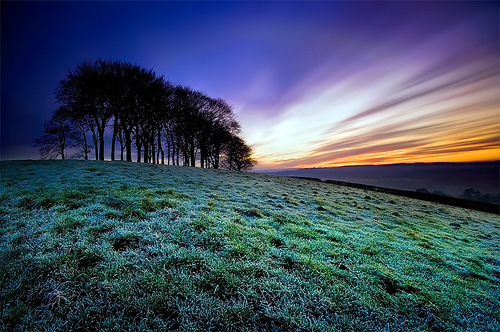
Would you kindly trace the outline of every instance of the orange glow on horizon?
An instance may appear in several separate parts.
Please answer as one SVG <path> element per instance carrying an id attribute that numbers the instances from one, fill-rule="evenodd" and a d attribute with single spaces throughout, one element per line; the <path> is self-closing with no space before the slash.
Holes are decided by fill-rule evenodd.
<path id="1" fill-rule="evenodd" d="M 259 164 L 256 169 L 272 169 L 323 167 L 354 165 L 375 165 L 403 163 L 460 162 L 472 162 L 500 160 L 500 108 L 498 54 L 483 53 L 475 49 L 466 49 L 476 55 L 457 59 L 457 53 L 437 53 L 433 45 L 444 44 L 448 37 L 455 41 L 463 32 L 458 28 L 448 31 L 449 35 L 440 35 L 430 43 L 416 44 L 413 50 L 402 50 L 389 61 L 379 58 L 374 54 L 367 55 L 370 59 L 366 66 L 353 66 L 346 77 L 338 78 L 335 63 L 331 68 L 331 75 L 319 81 L 313 76 L 305 82 L 291 99 L 268 108 L 248 111 L 243 119 L 247 140 L 254 150 Z M 422 58 L 416 55 L 429 53 L 434 56 Z"/>
<path id="2" fill-rule="evenodd" d="M 383 156 L 391 153 L 383 152 L 377 153 L 378 152 L 349 156 L 350 157 L 328 160 L 323 162 L 312 164 L 305 164 L 297 165 L 296 168 L 318 168 L 333 167 L 350 166 L 373 165 L 384 165 L 404 163 L 427 163 L 450 162 L 483 162 L 500 160 L 500 149 L 496 149 L 472 151 L 458 155 L 450 153 L 449 154 L 431 155 L 422 155 L 411 157 L 405 157 L 403 152 L 401 156 L 385 157 Z"/>

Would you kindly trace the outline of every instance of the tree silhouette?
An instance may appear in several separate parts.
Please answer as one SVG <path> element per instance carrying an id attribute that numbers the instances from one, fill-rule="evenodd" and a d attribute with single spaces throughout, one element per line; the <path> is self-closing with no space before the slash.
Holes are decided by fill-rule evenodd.
<path id="1" fill-rule="evenodd" d="M 469 188 L 465 190 L 464 191 L 461 195 L 461 198 L 472 200 L 480 200 L 481 196 L 481 193 L 473 188 Z"/>
<path id="2" fill-rule="evenodd" d="M 184 165 L 195 166 L 196 156 L 196 137 L 201 125 L 202 125 L 201 116 L 202 109 L 207 102 L 207 98 L 200 92 L 189 87 L 177 86 L 174 91 L 175 97 L 173 103 L 173 107 L 175 110 L 175 128 L 176 142 L 180 151 L 183 155 L 184 159 Z"/>
<path id="3" fill-rule="evenodd" d="M 469 188 L 465 190 L 464 191 L 460 197 L 466 199 L 470 200 L 479 201 L 496 204 L 499 204 L 499 195 L 493 195 L 488 193 L 484 194 L 481 194 L 481 192 L 476 190 L 473 188 Z"/>
<path id="4" fill-rule="evenodd" d="M 56 93 L 58 101 L 63 103 L 67 107 L 72 110 L 72 117 L 79 120 L 89 121 L 93 136 L 96 152 L 96 159 L 104 160 L 104 133 L 107 125 L 112 116 L 109 106 L 109 93 L 112 87 L 112 63 L 99 59 L 93 62 L 89 61 L 84 62 L 77 66 L 74 72 L 70 70 L 67 78 L 60 82 Z"/>
<path id="5" fill-rule="evenodd" d="M 87 143 L 87 133 L 91 134 L 95 149 L 96 159 L 104 160 L 104 141 L 106 128 L 112 128 L 110 160 L 115 160 L 116 140 L 120 142 L 121 161 L 126 150 L 126 161 L 132 161 L 132 143 L 136 148 L 137 162 L 156 163 L 165 163 L 165 151 L 168 164 L 179 165 L 181 159 L 184 165 L 196 166 L 197 159 L 201 167 L 218 168 L 222 165 L 230 169 L 246 170 L 251 168 L 256 162 L 251 156 L 251 150 L 238 135 L 241 130 L 240 124 L 236 121 L 232 106 L 222 99 L 215 99 L 189 87 L 179 85 L 175 86 L 150 70 L 124 62 L 98 59 L 94 61 L 84 61 L 73 70 L 69 70 L 67 77 L 59 82 L 56 91 L 56 98 L 61 104 L 72 126 L 71 135 L 72 141 L 81 148 L 86 159 L 92 146 Z M 220 158 L 225 158 L 222 164 Z"/>
<path id="6" fill-rule="evenodd" d="M 72 142 L 71 147 L 75 148 L 79 147 L 81 149 L 73 157 L 83 157 L 86 161 L 88 158 L 88 154 L 92 151 L 93 145 L 89 144 L 87 138 L 87 133 L 89 126 L 88 122 L 84 118 L 82 119 L 72 118 L 70 110 L 64 107 L 60 107 L 58 111 L 64 114 L 64 117 L 69 120 L 68 124 L 70 125 L 71 129 L 69 132 L 69 137 Z"/>
<path id="7" fill-rule="evenodd" d="M 113 90 L 111 95 L 113 100 L 112 107 L 114 117 L 114 121 L 119 124 L 115 128 L 120 132 L 116 132 L 113 136 L 115 138 L 120 134 L 126 151 L 126 161 L 132 161 L 132 134 L 136 120 L 136 115 L 135 110 L 138 106 L 139 102 L 139 92 L 140 88 L 139 77 L 145 74 L 146 71 L 137 66 L 126 63 L 116 63 L 116 73 L 114 85 L 115 89 Z"/>
<path id="8" fill-rule="evenodd" d="M 241 129 L 239 123 L 235 120 L 235 116 L 233 112 L 233 108 L 221 99 L 215 99 L 207 98 L 207 102 L 200 116 L 200 125 L 197 134 L 197 140 L 200 151 L 200 161 L 201 167 L 208 167 L 219 168 L 219 158 L 223 144 L 230 141 L 232 136 L 239 133 Z"/>
<path id="9" fill-rule="evenodd" d="M 65 159 L 65 149 L 72 146 L 69 140 L 72 134 L 72 128 L 70 119 L 65 112 L 63 108 L 58 108 L 53 114 L 49 121 L 45 122 L 44 127 L 44 134 L 41 138 L 34 140 L 34 146 L 39 147 L 39 151 L 42 159 L 56 159 L 59 155 L 63 159 Z"/>
<path id="10" fill-rule="evenodd" d="M 224 163 L 226 168 L 230 170 L 237 170 L 239 171 L 252 169 L 258 162 L 252 157 L 252 150 L 239 136 L 233 135 L 230 140 L 227 144 L 225 148 L 225 154 L 226 158 Z"/>

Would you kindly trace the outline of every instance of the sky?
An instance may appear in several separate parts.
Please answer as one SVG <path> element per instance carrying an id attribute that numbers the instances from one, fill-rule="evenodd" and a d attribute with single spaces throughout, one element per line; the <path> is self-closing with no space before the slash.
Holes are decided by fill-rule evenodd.
<path id="1" fill-rule="evenodd" d="M 423 162 L 468 162 L 500 159 L 499 1 L 300 1 L 144 2 L 122 1 L 100 2 L 27 2 L 1 1 L 1 160 L 38 158 L 38 152 L 31 142 L 43 134 L 43 124 L 57 107 L 54 92 L 58 82 L 82 61 L 100 58 L 127 61 L 155 71 L 173 83 L 190 86 L 215 98 L 222 98 L 232 105 L 243 130 L 241 134 L 252 148 L 259 163 L 256 169 L 273 169 Z"/>

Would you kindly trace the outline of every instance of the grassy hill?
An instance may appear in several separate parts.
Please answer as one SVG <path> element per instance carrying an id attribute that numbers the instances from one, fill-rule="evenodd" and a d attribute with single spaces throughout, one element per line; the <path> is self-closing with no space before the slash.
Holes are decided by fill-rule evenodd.
<path id="1" fill-rule="evenodd" d="M 115 162 L 77 161 L 14 161 L 1 163 L 0 198 L 0 281 L 1 329 L 25 331 L 150 331 L 154 330 L 207 331 L 500 331 L 500 216 L 372 192 L 298 179 L 195 168 Z"/>

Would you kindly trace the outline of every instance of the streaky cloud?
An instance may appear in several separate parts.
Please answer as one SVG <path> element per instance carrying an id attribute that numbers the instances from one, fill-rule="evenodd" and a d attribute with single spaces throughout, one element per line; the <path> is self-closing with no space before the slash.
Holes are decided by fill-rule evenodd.
<path id="1" fill-rule="evenodd" d="M 386 162 L 390 159 L 404 161 L 424 160 L 428 158 L 438 158 L 442 161 L 481 157 L 490 160 L 500 158 L 499 79 L 498 41 L 485 43 L 479 39 L 480 33 L 474 29 L 475 22 L 465 22 L 404 49 L 397 48 L 390 39 L 377 49 L 391 50 L 395 52 L 370 52 L 343 62 L 341 68 L 334 66 L 335 60 L 323 62 L 317 66 L 327 73 L 311 72 L 311 76 L 298 83 L 293 91 L 297 97 L 290 102 L 275 104 L 271 112 L 272 116 L 259 123 L 259 127 L 269 128 L 266 136 L 251 137 L 261 158 L 281 167 L 296 167 L 319 166 L 324 162 L 332 165 L 352 162 L 365 163 Z M 360 49 L 344 41 L 344 50 L 355 51 Z"/>

